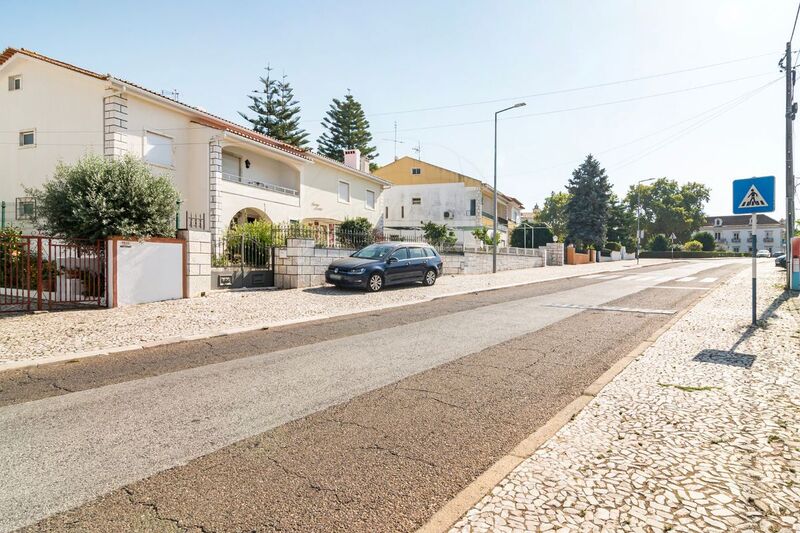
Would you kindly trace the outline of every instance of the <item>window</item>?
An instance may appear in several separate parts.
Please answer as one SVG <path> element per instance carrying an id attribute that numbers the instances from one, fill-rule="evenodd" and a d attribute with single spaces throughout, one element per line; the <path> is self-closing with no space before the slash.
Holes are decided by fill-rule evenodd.
<path id="1" fill-rule="evenodd" d="M 714 221 L 714 226 L 722 226 L 722 220 L 720 218 L 716 218 Z"/>
<path id="2" fill-rule="evenodd" d="M 237 156 L 223 151 L 222 156 L 222 172 L 229 175 L 234 176 L 241 176 L 241 158 Z"/>
<path id="3" fill-rule="evenodd" d="M 401 206 L 401 218 L 404 218 L 404 206 Z"/>
<path id="4" fill-rule="evenodd" d="M 29 131 L 24 131 L 20 132 L 19 137 L 19 146 L 23 147 L 30 146 L 35 146 L 36 142 L 35 141 L 35 132 L 31 130 Z"/>
<path id="5" fill-rule="evenodd" d="M 344 203 L 350 203 L 350 184 L 343 181 L 338 181 L 338 201 Z"/>
<path id="6" fill-rule="evenodd" d="M 719 232 L 715 232 L 714 237 L 716 241 L 722 240 L 721 239 L 721 233 Z"/>
<path id="7" fill-rule="evenodd" d="M 477 200 L 475 199 L 470 199 L 469 204 L 469 213 L 468 211 L 469 216 L 476 216 L 477 212 Z"/>
<path id="8" fill-rule="evenodd" d="M 421 198 L 417 197 L 416 198 L 412 198 L 412 205 L 421 205 Z"/>
<path id="9" fill-rule="evenodd" d="M 413 175 L 420 175 L 421 173 L 421 168 L 415 168 L 417 167 L 411 169 L 412 176 Z"/>
<path id="10" fill-rule="evenodd" d="M 8 77 L 8 91 L 16 91 L 22 88 L 22 75 L 16 75 Z"/>
<path id="11" fill-rule="evenodd" d="M 403 260 L 408 259 L 408 249 L 406 248 L 401 248 L 392 253 L 391 257 L 399 260 Z"/>
<path id="12" fill-rule="evenodd" d="M 422 247 L 413 247 L 408 249 L 409 251 L 409 258 L 412 259 L 416 259 L 425 257 L 425 253 Z"/>
<path id="13" fill-rule="evenodd" d="M 740 238 L 740 234 L 737 230 L 736 232 L 733 232 L 733 239 L 734 241 L 738 241 Z"/>
<path id="14" fill-rule="evenodd" d="M 429 257 L 436 257 L 436 253 L 434 249 L 426 247 L 425 250 L 426 255 Z"/>
<path id="15" fill-rule="evenodd" d="M 738 253 L 739 253 L 740 249 L 739 247 L 733 247 L 733 252 Z"/>
<path id="16" fill-rule="evenodd" d="M 366 208 L 369 209 L 374 210 L 375 208 L 375 192 L 370 190 L 366 190 L 365 195 L 365 200 Z"/>
<path id="17" fill-rule="evenodd" d="M 173 167 L 173 141 L 170 137 L 152 132 L 146 131 L 143 138 L 143 159 L 152 164 L 169 167 Z"/>
<path id="18" fill-rule="evenodd" d="M 389 208 L 387 205 L 385 208 L 385 218 L 388 219 L 389 217 Z"/>
<path id="19" fill-rule="evenodd" d="M 36 202 L 34 198 L 28 197 L 22 197 L 20 198 L 16 198 L 15 207 L 16 205 L 15 214 L 16 220 L 32 220 L 35 213 Z"/>

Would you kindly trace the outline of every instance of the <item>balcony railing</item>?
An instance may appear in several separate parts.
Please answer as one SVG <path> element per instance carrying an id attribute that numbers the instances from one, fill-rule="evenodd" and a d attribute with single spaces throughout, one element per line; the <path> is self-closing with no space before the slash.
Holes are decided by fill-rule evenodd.
<path id="1" fill-rule="evenodd" d="M 494 219 L 494 215 L 488 212 L 483 211 L 481 215 L 492 220 Z M 498 217 L 498 222 L 501 224 L 507 225 L 508 221 L 509 220 L 502 217 Z"/>
<path id="2" fill-rule="evenodd" d="M 223 180 L 238 183 L 245 185 L 275 192 L 282 194 L 293 196 L 299 196 L 299 192 L 297 190 L 281 186 L 255 178 L 249 177 L 244 177 L 227 173 L 222 173 Z"/>

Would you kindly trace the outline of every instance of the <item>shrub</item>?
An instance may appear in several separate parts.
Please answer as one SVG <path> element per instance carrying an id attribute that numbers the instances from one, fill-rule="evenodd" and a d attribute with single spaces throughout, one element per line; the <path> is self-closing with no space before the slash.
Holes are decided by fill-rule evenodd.
<path id="1" fill-rule="evenodd" d="M 683 250 L 691 252 L 695 252 L 704 251 L 704 244 L 697 240 L 692 240 L 687 242 L 683 246 Z"/>
<path id="2" fill-rule="evenodd" d="M 59 163 L 52 178 L 40 188 L 26 191 L 36 199 L 35 223 L 38 229 L 45 233 L 68 240 L 86 239 L 95 240 L 117 235 L 126 237 L 173 236 L 175 231 L 175 216 L 179 194 L 166 176 L 154 176 L 146 163 L 128 154 L 121 159 L 108 159 L 98 155 L 88 155 L 73 165 Z"/>
<path id="3" fill-rule="evenodd" d="M 335 234 L 338 242 L 340 242 L 344 247 L 361 248 L 372 243 L 374 239 L 372 232 L 372 225 L 366 217 L 358 217 L 352 219 L 348 218 L 336 227 Z"/>
<path id="4" fill-rule="evenodd" d="M 432 221 L 429 221 L 422 226 L 425 238 L 427 242 L 437 248 L 454 245 L 457 241 L 457 237 L 452 229 L 448 228 L 446 224 L 437 224 Z"/>
<path id="5" fill-rule="evenodd" d="M 621 244 L 617 242 L 612 241 L 608 241 L 605 245 L 605 248 L 611 251 L 620 251 L 621 249 Z"/>
<path id="6" fill-rule="evenodd" d="M 472 235 L 480 242 L 487 245 L 492 245 L 500 242 L 500 233 L 495 234 L 493 239 L 490 237 L 488 228 L 484 226 L 480 226 L 472 231 Z"/>
<path id="7" fill-rule="evenodd" d="M 649 250 L 659 252 L 664 251 L 668 251 L 670 247 L 670 243 L 668 239 L 662 234 L 658 234 L 653 237 L 650 241 L 648 247 Z"/>
<path id="8" fill-rule="evenodd" d="M 709 232 L 704 231 L 695 233 L 692 237 L 692 241 L 699 241 L 702 245 L 702 251 L 714 251 L 716 246 L 716 242 L 714 236 Z"/>

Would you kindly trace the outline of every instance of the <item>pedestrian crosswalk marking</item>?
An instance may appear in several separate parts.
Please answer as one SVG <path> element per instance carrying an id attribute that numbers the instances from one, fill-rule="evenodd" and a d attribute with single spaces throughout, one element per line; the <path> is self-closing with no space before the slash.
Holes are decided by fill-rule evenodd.
<path id="1" fill-rule="evenodd" d="M 763 196 L 758 190 L 753 183 L 743 198 L 739 205 L 739 209 L 747 208 L 760 207 L 764 207 L 768 205 L 768 203 Z"/>
<path id="2" fill-rule="evenodd" d="M 717 280 L 717 278 L 715 277 L 706 277 L 699 281 L 702 283 L 711 283 Z"/>
<path id="3" fill-rule="evenodd" d="M 680 282 L 690 282 L 696 280 L 697 278 L 693 276 L 686 276 L 688 277 L 681 278 L 676 281 Z"/>
<path id="4" fill-rule="evenodd" d="M 604 275 L 600 274 L 592 274 L 590 275 L 582 276 L 581 279 L 591 279 L 600 278 Z"/>
<path id="5" fill-rule="evenodd" d="M 673 310 L 652 309 L 634 308 L 621 307 L 603 306 L 598 306 L 575 304 L 547 304 L 548 307 L 566 308 L 588 310 L 610 311 L 621 312 L 627 312 L 647 314 L 656 314 L 669 315 L 677 313 Z"/>

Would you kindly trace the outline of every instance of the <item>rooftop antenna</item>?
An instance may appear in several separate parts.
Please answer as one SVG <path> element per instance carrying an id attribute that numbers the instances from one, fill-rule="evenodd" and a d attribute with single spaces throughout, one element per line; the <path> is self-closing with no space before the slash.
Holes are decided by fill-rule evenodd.
<path id="1" fill-rule="evenodd" d="M 412 148 L 412 151 L 416 152 L 417 156 L 417 159 L 421 161 L 421 141 L 417 141 L 417 146 Z"/>
<path id="2" fill-rule="evenodd" d="M 167 97 L 177 101 L 179 100 L 179 93 L 177 89 L 172 89 L 174 90 L 161 90 L 161 95 L 165 97 Z"/>
<path id="3" fill-rule="evenodd" d="M 398 140 L 397 135 L 397 123 L 395 120 L 394 125 L 394 138 L 392 139 L 383 139 L 381 140 L 393 142 L 394 144 L 394 160 L 396 161 L 398 160 L 397 153 L 397 144 L 404 144 L 405 142 L 401 140 Z"/>

